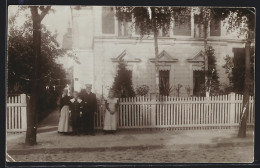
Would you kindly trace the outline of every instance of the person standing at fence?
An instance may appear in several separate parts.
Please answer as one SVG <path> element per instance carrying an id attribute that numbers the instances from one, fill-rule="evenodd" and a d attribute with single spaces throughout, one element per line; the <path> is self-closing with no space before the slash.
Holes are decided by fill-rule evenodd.
<path id="1" fill-rule="evenodd" d="M 104 122 L 104 127 L 103 129 L 105 134 L 109 132 L 115 133 L 115 132 L 117 128 L 117 119 L 118 103 L 118 99 L 114 97 L 114 92 L 112 89 L 109 91 L 109 95 L 107 101 L 106 99 L 105 108 L 106 106 Z"/>
<path id="2" fill-rule="evenodd" d="M 69 122 L 70 121 L 69 110 L 69 106 L 71 97 L 69 96 L 68 95 L 68 91 L 69 90 L 65 89 L 63 91 L 62 97 L 60 101 L 60 107 L 59 112 L 60 114 L 58 128 L 58 133 L 67 133 L 72 131 L 72 129 Z"/>
<path id="3" fill-rule="evenodd" d="M 84 118 L 85 121 L 82 122 L 84 122 L 84 126 L 83 124 L 85 134 L 89 134 L 93 136 L 95 135 L 94 126 L 94 116 L 97 111 L 97 102 L 96 95 L 90 91 L 92 90 L 92 84 L 86 84 L 86 94 L 85 92 L 83 100 L 84 102 L 84 113 L 87 115 Z"/>
<path id="4" fill-rule="evenodd" d="M 70 99 L 70 103 L 69 107 L 71 115 L 71 124 L 74 136 L 75 135 L 80 135 L 81 127 L 80 129 L 81 123 L 81 119 L 83 111 L 83 104 L 84 106 L 82 99 L 81 100 L 78 96 L 78 92 L 74 91 L 76 92 L 73 92 L 73 97 L 74 98 Z"/>

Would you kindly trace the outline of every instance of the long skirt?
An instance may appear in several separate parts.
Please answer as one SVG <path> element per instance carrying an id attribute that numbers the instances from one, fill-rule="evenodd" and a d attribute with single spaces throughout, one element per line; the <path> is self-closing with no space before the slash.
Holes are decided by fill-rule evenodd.
<path id="1" fill-rule="evenodd" d="M 69 107 L 70 106 L 66 105 L 62 107 L 60 114 L 58 129 L 58 132 L 71 132 L 72 130 L 71 126 L 70 125 L 70 121 L 69 123 L 70 119 L 69 112 Z"/>
<path id="2" fill-rule="evenodd" d="M 117 128 L 117 122 L 116 118 L 117 114 L 116 113 L 112 114 L 111 114 L 107 109 L 105 113 L 104 124 L 104 128 L 102 129 L 107 130 L 111 130 L 115 131 Z"/>

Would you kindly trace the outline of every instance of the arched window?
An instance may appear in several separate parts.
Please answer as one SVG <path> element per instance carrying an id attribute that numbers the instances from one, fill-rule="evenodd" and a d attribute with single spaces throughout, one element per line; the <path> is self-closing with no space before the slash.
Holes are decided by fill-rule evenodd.
<path id="1" fill-rule="evenodd" d="M 115 34 L 115 27 L 114 16 L 114 12 L 112 7 L 103 7 L 102 10 L 102 33 L 105 34 Z"/>

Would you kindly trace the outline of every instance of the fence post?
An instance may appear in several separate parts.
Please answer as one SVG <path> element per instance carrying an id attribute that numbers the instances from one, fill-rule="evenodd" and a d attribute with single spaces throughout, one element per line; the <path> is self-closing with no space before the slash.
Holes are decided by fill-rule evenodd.
<path id="1" fill-rule="evenodd" d="M 22 121 L 21 119 L 22 125 L 21 124 L 22 128 L 22 131 L 26 131 L 27 129 L 27 108 L 28 110 L 27 106 L 28 106 L 27 102 L 27 98 L 26 94 L 21 94 L 21 103 L 23 104 L 21 108 L 21 117 Z"/>
<path id="2" fill-rule="evenodd" d="M 151 125 L 154 129 L 156 125 L 156 103 L 155 105 L 156 101 L 156 95 L 154 94 L 155 95 L 151 95 Z"/>
<path id="3" fill-rule="evenodd" d="M 230 106 L 230 124 L 235 124 L 235 93 L 231 93 L 229 94 Z"/>

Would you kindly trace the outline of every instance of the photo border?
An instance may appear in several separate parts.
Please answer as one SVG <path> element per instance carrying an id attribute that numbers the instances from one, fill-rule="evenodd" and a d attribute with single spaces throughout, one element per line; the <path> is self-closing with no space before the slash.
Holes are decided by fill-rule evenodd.
<path id="1" fill-rule="evenodd" d="M 4 1 L 0 1 L 1 10 L 0 11 L 1 12 L 0 16 L 6 16 L 1 18 L 1 30 L 6 30 L 0 32 L 0 38 L 5 39 L 3 44 L 1 42 L 0 56 L 1 54 L 0 69 L 0 85 L 3 89 L 0 93 L 0 112 L 1 133 L 1 151 L 6 151 L 5 150 L 5 143 L 6 139 L 5 134 L 6 129 L 5 126 L 6 91 L 6 79 L 7 41 L 7 19 L 8 15 L 7 11 L 9 5 L 87 5 L 110 6 L 207 6 L 240 7 L 256 7 L 256 27 L 257 27 L 259 18 L 258 13 L 259 2 L 255 0 L 141 0 L 95 0 L 30 0 L 8 0 Z M 5 152 L 3 152 L 0 158 L 4 160 L 0 162 L 1 163 L 0 167 L 39 167 L 37 166 L 46 167 L 77 167 L 105 167 L 133 167 L 131 166 L 140 167 L 144 167 L 148 166 L 155 167 L 194 167 L 198 168 L 209 167 L 255 167 L 259 166 L 260 152 L 260 145 L 256 142 L 259 142 L 259 134 L 258 121 L 260 121 L 259 116 L 260 116 L 257 112 L 259 105 L 255 103 L 255 150 L 254 157 L 255 162 L 251 164 L 249 163 L 243 164 L 239 163 L 217 164 L 207 163 L 203 164 L 173 163 L 128 163 L 91 163 L 77 162 L 73 163 L 67 162 L 7 162 L 5 165 Z M 256 65 L 255 74 L 255 86 L 260 82 L 258 82 L 257 75 L 259 70 Z M 255 87 L 255 99 L 256 103 L 257 98 L 257 88 Z M 259 39 L 259 35 L 256 33 L 255 40 Z M 259 44 L 256 42 L 256 47 L 254 48 L 259 48 Z M 258 60 L 256 56 L 255 66 L 259 59 Z"/>

